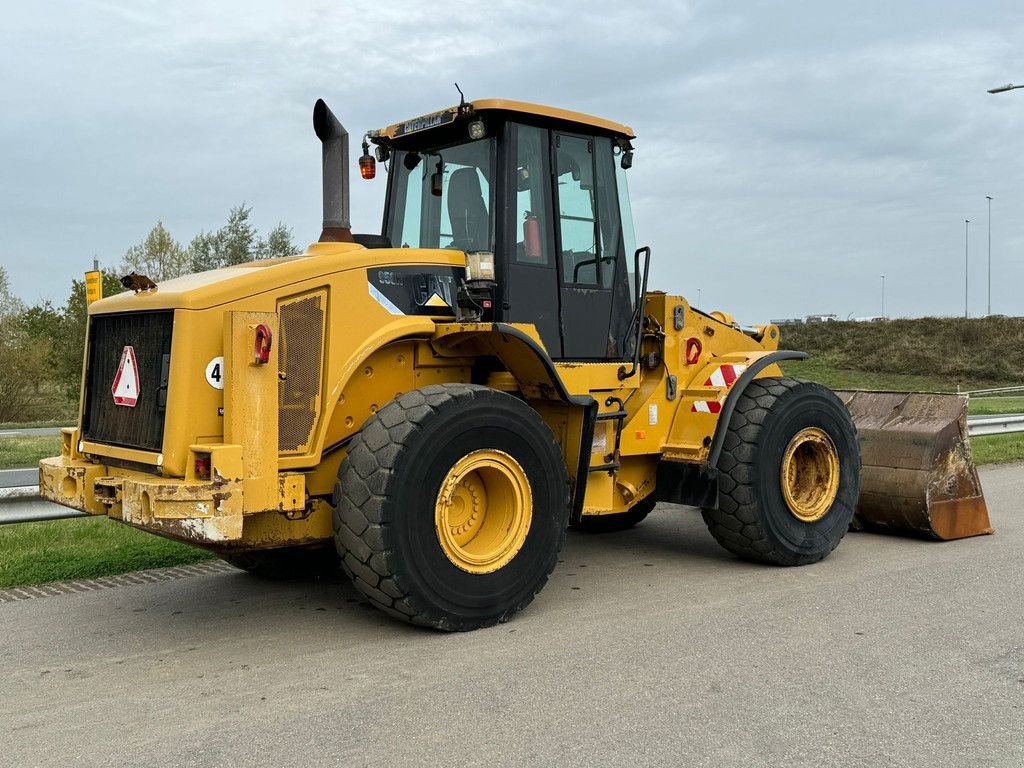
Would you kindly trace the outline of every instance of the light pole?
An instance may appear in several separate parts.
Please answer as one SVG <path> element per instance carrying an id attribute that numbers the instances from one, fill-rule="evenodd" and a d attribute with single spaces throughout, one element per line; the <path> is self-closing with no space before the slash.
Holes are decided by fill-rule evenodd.
<path id="1" fill-rule="evenodd" d="M 885 280 L 886 276 L 883 274 L 880 275 L 881 279 L 881 315 L 884 320 L 885 317 Z"/>
<path id="2" fill-rule="evenodd" d="M 1008 85 L 1000 86 L 988 90 L 987 92 L 991 94 L 996 94 L 1012 90 L 1024 88 L 1024 85 L 1006 84 Z"/>
<path id="3" fill-rule="evenodd" d="M 969 219 L 965 219 L 965 311 L 964 315 L 965 319 L 968 318 L 968 291 L 969 271 L 968 267 L 969 263 L 968 253 L 969 233 Z"/>
<path id="4" fill-rule="evenodd" d="M 697 307 L 701 307 L 701 290 L 699 287 L 697 290 Z"/>
<path id="5" fill-rule="evenodd" d="M 992 262 L 991 241 L 991 205 L 993 198 L 992 196 L 986 196 L 988 203 L 988 294 L 987 311 L 986 316 L 991 316 L 991 266 Z"/>

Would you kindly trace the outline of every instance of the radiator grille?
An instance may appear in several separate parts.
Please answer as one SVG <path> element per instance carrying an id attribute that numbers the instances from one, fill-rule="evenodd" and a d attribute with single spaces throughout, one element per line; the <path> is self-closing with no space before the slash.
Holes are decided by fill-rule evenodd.
<path id="1" fill-rule="evenodd" d="M 83 415 L 83 437 L 89 441 L 158 452 L 162 447 L 173 321 L 173 310 L 92 316 L 90 320 L 88 366 L 86 373 L 85 404 Z M 126 346 L 133 347 L 138 367 L 138 398 L 134 407 L 115 404 L 111 388 Z"/>
<path id="2" fill-rule="evenodd" d="M 324 325 L 324 309 L 325 293 L 320 292 L 285 301 L 279 305 L 281 346 L 281 359 L 285 376 L 279 388 L 279 452 L 304 452 L 308 447 L 320 408 Z"/>

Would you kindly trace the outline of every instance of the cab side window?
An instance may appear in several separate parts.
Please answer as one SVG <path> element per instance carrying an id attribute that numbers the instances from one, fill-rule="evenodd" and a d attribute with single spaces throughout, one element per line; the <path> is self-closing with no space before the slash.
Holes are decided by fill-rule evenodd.
<path id="1" fill-rule="evenodd" d="M 595 202 L 594 197 L 594 179 L 591 142 L 583 138 L 559 135 L 556 149 L 559 228 L 561 239 L 563 282 L 577 285 L 595 287 L 600 284 Z"/>
<path id="2" fill-rule="evenodd" d="M 611 141 L 606 138 L 589 139 L 562 135 L 557 137 L 557 182 L 563 282 L 574 286 L 610 289 L 613 285 L 622 242 L 622 230 L 615 181 L 614 160 Z"/>
<path id="3" fill-rule="evenodd" d="M 552 263 L 550 229 L 550 184 L 546 169 L 547 131 L 536 127 L 521 125 L 516 129 L 516 167 L 515 171 L 516 219 L 514 224 L 516 236 L 516 247 L 515 258 L 517 263 L 538 266 L 548 266 Z"/>

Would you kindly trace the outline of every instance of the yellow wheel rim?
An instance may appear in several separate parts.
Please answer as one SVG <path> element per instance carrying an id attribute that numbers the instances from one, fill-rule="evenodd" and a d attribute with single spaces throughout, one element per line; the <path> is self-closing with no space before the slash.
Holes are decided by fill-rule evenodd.
<path id="1" fill-rule="evenodd" d="M 470 573 L 483 574 L 495 571 L 506 565 L 516 556 L 526 539 L 532 520 L 532 492 L 528 478 L 519 463 L 507 453 L 490 449 L 474 451 L 461 458 L 450 470 L 441 485 L 435 505 L 435 528 L 440 546 L 450 561 L 459 568 Z"/>
<path id="2" fill-rule="evenodd" d="M 822 518 L 831 507 L 838 493 L 840 472 L 838 451 L 826 432 L 817 427 L 808 427 L 797 433 L 786 448 L 781 466 L 781 486 L 784 499 L 791 513 L 798 519 L 805 522 L 813 522 Z"/>

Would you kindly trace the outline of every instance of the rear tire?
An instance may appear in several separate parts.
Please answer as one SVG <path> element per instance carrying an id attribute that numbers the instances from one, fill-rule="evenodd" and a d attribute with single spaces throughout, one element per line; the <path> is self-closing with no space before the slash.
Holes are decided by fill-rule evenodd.
<path id="1" fill-rule="evenodd" d="M 860 456 L 855 427 L 846 407 L 832 391 L 818 384 L 787 378 L 769 378 L 752 381 L 740 396 L 729 423 L 719 462 L 719 508 L 701 510 L 710 532 L 724 548 L 745 560 L 787 566 L 809 564 L 823 559 L 836 547 L 848 529 L 854 513 L 859 491 Z"/>
<path id="2" fill-rule="evenodd" d="M 561 452 L 544 420 L 528 404 L 503 392 L 468 384 L 431 385 L 405 394 L 382 407 L 354 437 L 340 471 L 334 494 L 336 543 L 342 563 L 357 589 L 372 603 L 397 619 L 449 631 L 471 630 L 504 621 L 531 602 L 552 572 L 567 532 L 570 484 Z"/>
<path id="3" fill-rule="evenodd" d="M 244 550 L 218 553 L 219 557 L 235 567 L 262 578 L 285 580 L 305 580 L 323 578 L 337 572 L 340 567 L 340 560 L 334 546 L 313 545 L 267 549 Z"/>
<path id="4" fill-rule="evenodd" d="M 631 528 L 642 522 L 655 507 L 657 502 L 653 493 L 625 512 L 613 514 L 583 516 L 578 522 L 570 523 L 573 529 L 584 533 L 593 534 L 620 532 Z"/>

